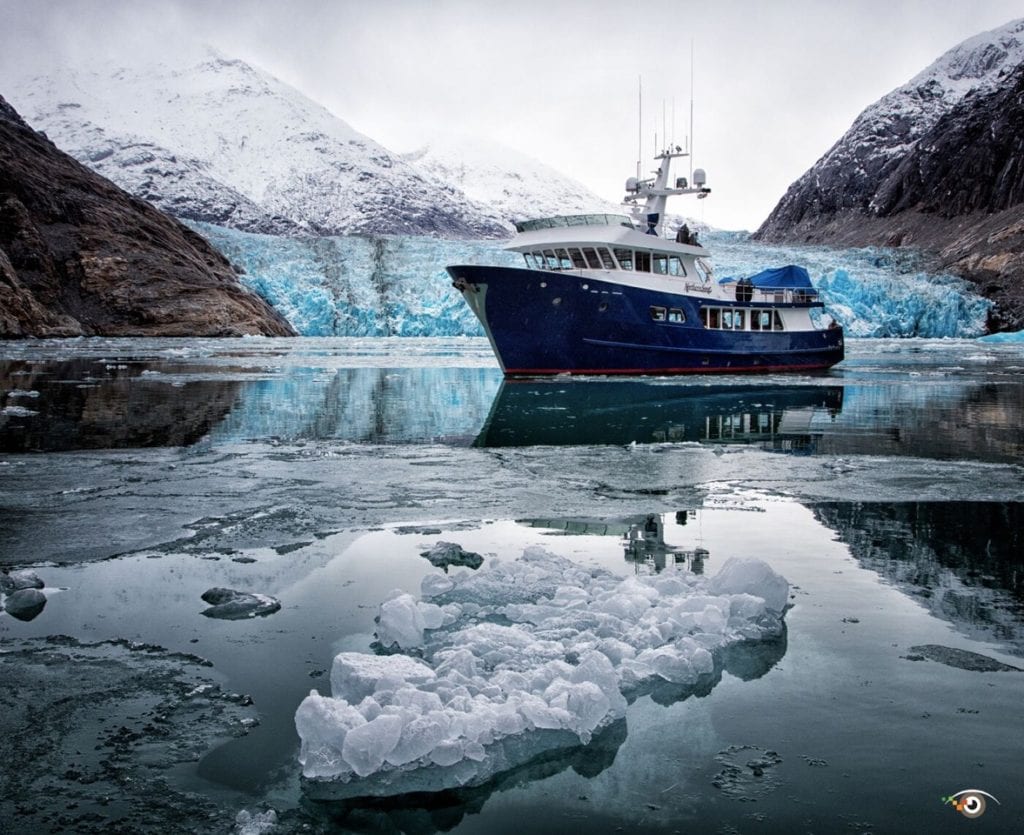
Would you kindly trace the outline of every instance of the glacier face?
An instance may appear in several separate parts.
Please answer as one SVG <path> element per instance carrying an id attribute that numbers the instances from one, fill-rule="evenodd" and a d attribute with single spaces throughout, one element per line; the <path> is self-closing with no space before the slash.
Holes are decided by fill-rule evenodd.
<path id="1" fill-rule="evenodd" d="M 495 241 L 457 241 L 408 236 L 283 237 L 246 233 L 207 224 L 193 226 L 246 273 L 239 278 L 271 303 L 300 334 L 308 336 L 482 336 L 482 329 L 459 294 L 452 289 L 445 267 L 451 264 L 522 265 L 521 255 L 504 251 Z M 826 305 L 826 311 L 845 327 L 851 337 L 976 337 L 984 334 L 989 302 L 973 293 L 967 283 L 951 276 L 934 276 L 921 271 L 909 254 L 871 248 L 837 250 L 820 247 L 784 247 L 756 244 L 730 233 L 710 233 L 704 238 L 714 254 L 717 276 L 749 275 L 769 267 L 793 263 L 806 266 Z"/>
<path id="2" fill-rule="evenodd" d="M 522 265 L 521 255 L 503 252 L 494 242 L 441 240 L 427 237 L 348 236 L 299 238 L 252 234 L 199 223 L 193 226 L 234 263 L 246 271 L 239 279 L 273 305 L 304 336 L 436 336 L 483 335 L 481 327 L 458 292 L 454 291 L 444 266 L 456 263 Z"/>

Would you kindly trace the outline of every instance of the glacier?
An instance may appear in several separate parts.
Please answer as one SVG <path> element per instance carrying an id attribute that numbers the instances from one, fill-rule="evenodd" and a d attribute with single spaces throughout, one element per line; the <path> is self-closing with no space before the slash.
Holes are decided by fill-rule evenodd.
<path id="1" fill-rule="evenodd" d="M 521 255 L 503 250 L 496 240 L 455 240 L 416 236 L 367 235 L 292 237 L 248 233 L 201 222 L 189 224 L 243 271 L 240 280 L 267 300 L 303 336 L 483 336 L 481 327 L 459 294 L 453 291 L 444 266 L 457 263 L 522 266 Z M 973 292 L 968 283 L 954 276 L 928 274 L 912 254 L 876 248 L 834 249 L 823 247 L 771 246 L 752 242 L 743 234 L 710 231 L 704 236 L 718 276 L 747 276 L 769 267 L 793 263 L 807 268 L 829 314 L 845 327 L 850 337 L 976 338 L 985 334 L 990 302 Z"/>

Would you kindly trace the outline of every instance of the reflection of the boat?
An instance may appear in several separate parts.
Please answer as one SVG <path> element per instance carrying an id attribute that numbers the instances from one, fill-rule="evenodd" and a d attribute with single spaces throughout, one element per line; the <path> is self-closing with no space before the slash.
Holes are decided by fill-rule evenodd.
<path id="1" fill-rule="evenodd" d="M 705 561 L 709 556 L 707 549 L 699 547 L 689 550 L 666 544 L 664 537 L 664 523 L 658 514 L 649 514 L 641 524 L 635 524 L 630 527 L 625 540 L 625 559 L 633 563 L 638 574 L 643 569 L 652 573 L 660 573 L 666 569 L 675 570 L 686 569 L 695 574 L 703 574 Z M 686 511 L 677 513 L 677 522 L 681 517 L 684 525 L 687 517 Z"/>
<path id="2" fill-rule="evenodd" d="M 637 573 L 659 573 L 665 570 L 687 570 L 697 574 L 703 574 L 705 561 L 710 557 L 708 550 L 699 546 L 688 550 L 665 542 L 665 523 L 661 514 L 651 514 L 610 518 L 592 518 L 580 517 L 556 519 L 527 519 L 517 520 L 519 524 L 571 535 L 615 536 L 621 539 L 624 550 L 624 558 L 635 566 Z M 686 525 L 688 521 L 696 518 L 696 510 L 682 510 L 675 513 L 676 526 Z"/>
<path id="3" fill-rule="evenodd" d="M 831 420 L 842 409 L 843 391 L 840 386 L 696 385 L 657 380 L 596 380 L 512 381 L 503 383 L 475 445 L 485 447 L 541 445 L 619 445 L 674 442 L 750 443 L 785 452 L 812 452 L 818 435 L 813 425 L 815 417 Z"/>

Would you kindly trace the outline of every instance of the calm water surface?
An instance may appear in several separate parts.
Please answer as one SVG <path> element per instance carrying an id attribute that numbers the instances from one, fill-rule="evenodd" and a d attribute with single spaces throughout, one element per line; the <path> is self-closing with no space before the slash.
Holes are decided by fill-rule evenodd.
<path id="1" fill-rule="evenodd" d="M 252 694 L 261 722 L 250 734 L 214 748 L 192 769 L 173 775 L 175 786 L 213 798 L 227 810 L 274 807 L 285 830 L 360 831 L 554 832 L 586 827 L 593 831 L 918 832 L 926 828 L 1009 832 L 1024 829 L 1024 672 L 965 669 L 958 649 L 1024 668 L 1024 376 L 1024 349 L 966 341 L 852 342 L 849 360 L 826 375 L 503 382 L 482 340 L 84 340 L 9 344 L 0 355 L 0 561 L 10 567 L 33 566 L 48 586 L 45 610 L 28 622 L 0 614 L 0 640 L 67 633 L 87 642 L 121 636 L 207 657 L 233 690 Z M 340 650 L 370 650 L 378 604 L 396 586 L 415 593 L 431 566 L 419 553 L 443 538 L 492 558 L 514 559 L 529 544 L 620 574 L 699 570 L 711 575 L 731 556 L 760 556 L 791 582 L 785 640 L 730 653 L 699 693 L 665 689 L 631 703 L 626 717 L 583 750 L 531 764 L 473 791 L 330 806 L 301 799 L 293 711 L 312 686 L 327 693 L 331 658 Z M 214 585 L 271 594 L 283 604 L 273 616 L 240 622 L 205 619 L 200 595 Z M 983 788 L 1001 801 L 976 821 L 966 821 L 940 799 L 964 788 Z M 666 549 L 637 554 L 623 535 L 651 514 L 664 523 Z M 698 567 L 685 557 L 699 547 L 709 554 Z"/>

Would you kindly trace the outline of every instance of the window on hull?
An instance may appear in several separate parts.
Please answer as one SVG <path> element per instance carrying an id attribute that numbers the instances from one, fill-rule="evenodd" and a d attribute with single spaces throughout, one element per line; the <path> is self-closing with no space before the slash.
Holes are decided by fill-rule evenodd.
<path id="1" fill-rule="evenodd" d="M 727 330 L 747 330 L 747 321 L 751 331 L 781 331 L 785 329 L 779 310 L 750 310 L 742 308 L 724 308 L 702 307 L 700 313 L 701 321 L 705 328 Z"/>
<path id="2" fill-rule="evenodd" d="M 676 324 L 680 324 L 685 323 L 686 319 L 685 315 L 682 309 L 676 308 L 667 308 L 660 306 L 650 306 L 650 313 L 652 320 L 658 322 L 666 322 Z"/>

